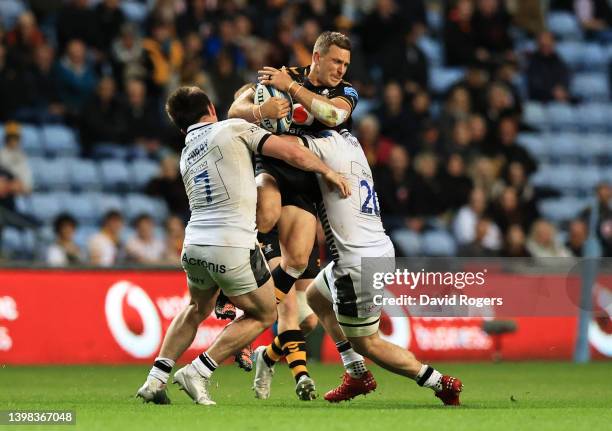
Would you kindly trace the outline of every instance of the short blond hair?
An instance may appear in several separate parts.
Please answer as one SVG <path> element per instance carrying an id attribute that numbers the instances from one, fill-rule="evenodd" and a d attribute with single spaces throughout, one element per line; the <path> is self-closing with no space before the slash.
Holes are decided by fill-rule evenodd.
<path id="1" fill-rule="evenodd" d="M 350 51 L 351 49 L 351 43 L 349 38 L 345 35 L 341 33 L 337 32 L 326 31 L 319 36 L 316 41 L 313 49 L 313 53 L 317 52 L 322 55 L 327 54 L 331 46 L 334 45 L 342 49 Z"/>

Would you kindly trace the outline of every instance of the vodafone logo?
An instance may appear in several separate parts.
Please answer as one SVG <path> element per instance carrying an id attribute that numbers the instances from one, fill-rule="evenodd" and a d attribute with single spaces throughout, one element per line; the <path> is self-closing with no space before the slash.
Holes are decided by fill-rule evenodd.
<path id="1" fill-rule="evenodd" d="M 601 353 L 609 357 L 612 357 L 612 331 L 606 328 L 602 322 L 608 322 L 608 326 L 609 328 L 609 323 L 612 318 L 612 291 L 605 287 L 600 285 L 596 286 L 596 293 L 594 299 L 596 307 L 607 313 L 607 318 L 602 317 L 600 321 L 592 320 L 589 325 L 588 334 L 589 340 L 592 346 Z"/>
<path id="2" fill-rule="evenodd" d="M 300 104 L 294 104 L 293 106 L 292 119 L 294 124 L 301 125 L 311 125 L 314 120 L 314 116 L 308 111 Z"/>
<path id="3" fill-rule="evenodd" d="M 105 305 L 105 312 L 108 325 L 113 336 L 121 348 L 136 358 L 146 358 L 157 352 L 161 340 L 162 334 L 160 317 L 154 304 L 146 292 L 140 287 L 128 281 L 120 281 L 111 286 L 106 296 Z"/>
<path id="4" fill-rule="evenodd" d="M 385 303 L 381 317 L 380 330 L 381 338 L 406 349 L 410 349 L 411 338 L 410 320 L 403 307 L 386 304 Z M 395 295 L 390 291 L 385 289 L 384 297 L 395 297 Z"/>

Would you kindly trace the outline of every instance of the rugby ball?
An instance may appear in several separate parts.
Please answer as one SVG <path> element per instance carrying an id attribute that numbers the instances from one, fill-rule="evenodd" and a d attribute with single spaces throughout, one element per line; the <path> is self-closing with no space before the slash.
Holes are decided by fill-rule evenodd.
<path id="1" fill-rule="evenodd" d="M 254 102 L 257 105 L 262 105 L 271 97 L 277 97 L 286 99 L 292 107 L 292 99 L 290 95 L 285 92 L 280 91 L 271 86 L 260 84 L 258 84 L 255 91 Z M 290 128 L 292 121 L 292 110 L 290 110 L 289 114 L 285 117 L 281 119 L 263 119 L 261 122 L 261 126 L 265 129 L 273 133 L 278 134 L 286 133 Z"/>

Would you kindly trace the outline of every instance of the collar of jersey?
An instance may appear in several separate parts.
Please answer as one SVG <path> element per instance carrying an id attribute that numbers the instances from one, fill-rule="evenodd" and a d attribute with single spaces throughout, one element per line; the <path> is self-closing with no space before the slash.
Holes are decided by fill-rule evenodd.
<path id="1" fill-rule="evenodd" d="M 199 129 L 213 124 L 214 123 L 207 122 L 209 123 L 197 123 L 192 125 L 188 127 L 187 132 L 187 134 L 191 133 L 191 132 Z"/>

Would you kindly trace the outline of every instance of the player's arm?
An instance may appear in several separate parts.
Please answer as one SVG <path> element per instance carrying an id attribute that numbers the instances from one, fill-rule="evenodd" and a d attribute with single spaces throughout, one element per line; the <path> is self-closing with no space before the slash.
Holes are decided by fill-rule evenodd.
<path id="1" fill-rule="evenodd" d="M 336 187 L 342 197 L 348 197 L 351 193 L 348 181 L 341 175 L 333 170 L 312 152 L 300 144 L 297 137 L 268 135 L 266 139 L 259 143 L 258 150 L 261 154 L 280 159 L 295 167 L 305 171 L 315 172 L 321 174 L 327 182 Z"/>
<path id="2" fill-rule="evenodd" d="M 260 122 L 263 119 L 278 119 L 286 117 L 289 113 L 291 109 L 290 103 L 286 100 L 282 98 L 274 97 L 269 98 L 266 102 L 261 105 L 257 105 L 253 102 L 255 93 L 254 87 L 250 87 L 242 92 L 237 94 L 234 101 L 230 107 L 228 113 L 228 118 L 241 118 L 252 123 Z"/>
<path id="3" fill-rule="evenodd" d="M 286 71 L 277 69 L 270 67 L 265 67 L 258 72 L 259 76 L 259 80 L 262 84 L 271 85 L 281 91 L 289 93 L 293 99 L 299 103 L 313 115 L 318 120 L 329 127 L 335 127 L 345 122 L 352 112 L 352 108 L 347 99 L 339 97 L 329 99 L 323 96 L 316 94 L 300 85 L 291 78 Z"/>

